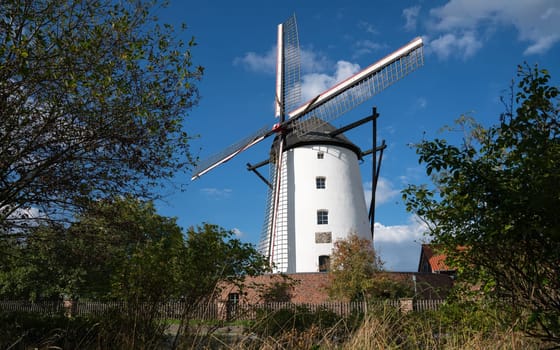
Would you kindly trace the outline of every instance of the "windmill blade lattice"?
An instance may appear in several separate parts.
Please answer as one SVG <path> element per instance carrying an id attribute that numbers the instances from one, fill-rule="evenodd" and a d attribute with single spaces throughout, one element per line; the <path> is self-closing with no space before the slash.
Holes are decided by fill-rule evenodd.
<path id="1" fill-rule="evenodd" d="M 300 77 L 301 73 L 300 52 L 296 19 L 295 14 L 282 24 L 283 35 L 281 44 L 282 48 L 281 56 L 282 54 L 281 67 L 282 70 L 280 78 L 282 82 L 282 96 L 279 97 L 281 102 L 281 113 L 283 114 L 296 108 L 301 104 L 301 81 Z"/>
<path id="2" fill-rule="evenodd" d="M 290 113 L 290 118 L 298 121 L 293 124 L 294 131 L 300 136 L 316 129 L 328 122 L 333 120 L 355 107 L 364 102 L 413 71 L 422 66 L 424 62 L 423 55 L 422 38 L 417 38 L 404 47 L 332 88 Z"/>
<path id="3" fill-rule="evenodd" d="M 250 147 L 263 140 L 274 133 L 270 126 L 265 126 L 249 136 L 233 144 L 222 151 L 210 157 L 205 159 L 194 168 L 191 180 L 194 180 L 216 167 L 226 162 L 238 154 Z"/>

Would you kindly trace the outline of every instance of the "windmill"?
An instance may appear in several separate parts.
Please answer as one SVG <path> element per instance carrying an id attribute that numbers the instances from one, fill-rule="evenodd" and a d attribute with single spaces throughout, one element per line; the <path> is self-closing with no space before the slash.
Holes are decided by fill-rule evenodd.
<path id="1" fill-rule="evenodd" d="M 269 157 L 265 160 L 254 165 L 247 163 L 248 170 L 253 171 L 269 188 L 263 233 L 258 249 L 267 256 L 277 272 L 311 272 L 325 270 L 334 241 L 353 233 L 364 238 L 373 239 L 373 225 L 374 187 L 369 214 L 366 208 L 358 162 L 365 155 L 375 153 L 372 178 L 375 185 L 379 170 L 376 152 L 384 149 L 384 143 L 378 148 L 375 133 L 377 114 L 375 108 L 372 115 L 338 129 L 329 123 L 423 65 L 422 38 L 417 38 L 401 48 L 301 105 L 300 54 L 295 15 L 278 26 L 277 64 L 275 106 L 275 115 L 278 119 L 277 123 L 263 127 L 248 137 L 200 163 L 193 171 L 192 180 L 196 179 L 263 140 L 274 136 Z M 373 122 L 374 143 L 372 150 L 363 152 L 342 134 L 369 121 Z M 257 170 L 268 163 L 270 175 L 268 179 Z"/>

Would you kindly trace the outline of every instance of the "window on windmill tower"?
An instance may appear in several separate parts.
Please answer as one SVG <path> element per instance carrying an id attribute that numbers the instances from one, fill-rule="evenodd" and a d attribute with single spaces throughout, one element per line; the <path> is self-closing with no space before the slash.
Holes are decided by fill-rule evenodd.
<path id="1" fill-rule="evenodd" d="M 327 210 L 322 209 L 317 211 L 317 224 L 319 225 L 323 225 L 328 224 L 328 210 Z"/>
<path id="2" fill-rule="evenodd" d="M 317 152 L 317 159 L 323 159 L 324 157 L 324 153 L 322 151 L 318 151 L 320 152 Z"/>
<path id="3" fill-rule="evenodd" d="M 326 255 L 321 255 L 318 260 L 319 264 L 319 272 L 328 272 L 330 268 L 330 256 Z"/>
<path id="4" fill-rule="evenodd" d="M 316 177 L 316 188 L 319 189 L 325 189 L 326 187 L 326 178 L 324 177 Z"/>

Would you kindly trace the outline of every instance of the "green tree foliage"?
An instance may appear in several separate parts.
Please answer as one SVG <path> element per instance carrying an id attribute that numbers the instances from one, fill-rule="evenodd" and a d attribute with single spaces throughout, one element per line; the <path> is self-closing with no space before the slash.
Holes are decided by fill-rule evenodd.
<path id="1" fill-rule="evenodd" d="M 246 276 L 254 276 L 269 271 L 268 260 L 263 256 L 250 244 L 242 242 L 234 237 L 233 231 L 226 230 L 216 225 L 206 223 L 200 226 L 190 227 L 187 231 L 186 236 L 185 249 L 178 261 L 178 289 L 181 299 L 187 302 L 182 317 L 178 335 L 187 331 L 191 310 L 219 295 L 222 286 L 226 283 L 240 284 Z"/>
<path id="2" fill-rule="evenodd" d="M 59 299 L 63 297 L 75 299 L 115 300 L 123 303 L 124 308 L 100 320 L 99 335 L 121 344 L 139 342 L 145 344 L 147 340 L 160 339 L 166 326 L 159 317 L 160 306 L 165 302 L 176 300 L 184 301 L 182 321 L 176 340 L 188 330 L 188 321 L 193 310 L 214 297 L 219 297 L 221 282 L 240 283 L 245 276 L 260 274 L 268 270 L 266 259 L 260 255 L 252 245 L 240 241 L 234 237 L 234 233 L 216 225 L 206 224 L 188 229 L 185 234 L 174 219 L 158 215 L 152 202 L 145 202 L 129 196 L 90 202 L 72 224 L 68 226 L 57 223 L 46 224 L 31 228 L 23 240 L 13 235 L 0 241 L 4 246 L 4 264 L 0 270 L 0 299 Z"/>
<path id="3" fill-rule="evenodd" d="M 142 202 L 130 197 L 92 202 L 69 228 L 56 223 L 33 228 L 24 240 L 12 240 L 13 245 L 9 251 L 12 258 L 1 276 L 4 296 L 31 299 L 58 298 L 62 296 L 71 297 L 151 301 L 153 299 L 168 298 L 176 293 L 175 276 L 177 260 L 182 254 L 184 249 L 183 234 L 175 219 L 163 217 L 157 214 L 152 202 Z"/>
<path id="4" fill-rule="evenodd" d="M 182 128 L 184 116 L 198 101 L 198 91 L 194 84 L 201 76 L 203 68 L 194 66 L 191 56 L 194 40 L 185 43 L 178 39 L 177 31 L 170 25 L 160 24 L 153 14 L 160 6 L 158 0 L 123 1 L 101 0 L 5 0 L 0 7 L 0 226 L 12 230 L 27 223 L 25 215 L 32 208 L 43 213 L 43 218 L 58 219 L 82 205 L 81 198 L 102 198 L 117 194 L 133 194 L 141 199 L 154 197 L 153 186 L 193 163 L 188 143 L 190 137 Z"/>
<path id="5" fill-rule="evenodd" d="M 560 343 L 560 217 L 557 212 L 560 205 L 560 124 L 558 98 L 558 88 L 549 85 L 550 77 L 546 70 L 526 66 L 519 69 L 520 82 L 512 89 L 511 98 L 498 124 L 486 129 L 464 117 L 460 122 L 465 129 L 466 137 L 461 145 L 455 146 L 442 139 L 421 142 L 417 148 L 420 162 L 425 164 L 427 174 L 432 176 L 436 188 L 424 186 L 410 186 L 402 193 L 409 209 L 423 218 L 430 227 L 429 234 L 438 243 L 443 245 L 452 262 L 458 269 L 460 277 L 480 284 L 484 293 L 511 301 L 517 310 L 529 315 L 526 319 L 529 334 Z"/>
<path id="6" fill-rule="evenodd" d="M 383 263 L 376 253 L 371 241 L 366 239 L 361 238 L 354 234 L 350 234 L 347 239 L 342 239 L 335 242 L 331 258 L 330 280 L 329 293 L 332 298 L 340 298 L 347 299 L 351 301 L 360 300 L 364 300 L 368 295 L 373 286 L 374 275 L 383 270 Z"/>
<path id="7" fill-rule="evenodd" d="M 10 261 L 0 273 L 0 292 L 3 297 L 31 299 L 59 298 L 63 296 L 77 298 L 113 299 L 138 302 L 167 301 L 173 298 L 182 298 L 193 306 L 217 293 L 219 283 L 225 281 L 233 282 L 240 281 L 247 275 L 255 275 L 266 271 L 266 261 L 253 246 L 233 238 L 233 233 L 216 225 L 206 224 L 196 228 L 190 228 L 185 235 L 174 219 L 158 215 L 152 202 L 143 202 L 131 197 L 92 202 L 69 228 L 57 224 L 34 227 L 24 240 L 13 239 L 10 246 L 5 241 Z"/>
<path id="8" fill-rule="evenodd" d="M 179 263 L 181 296 L 191 304 L 195 304 L 209 297 L 209 292 L 217 293 L 220 282 L 238 283 L 247 275 L 253 276 L 265 272 L 268 264 L 266 259 L 250 244 L 242 242 L 234 237 L 234 232 L 226 230 L 216 225 L 206 223 L 200 226 L 188 228 L 186 235 L 186 246 Z"/>

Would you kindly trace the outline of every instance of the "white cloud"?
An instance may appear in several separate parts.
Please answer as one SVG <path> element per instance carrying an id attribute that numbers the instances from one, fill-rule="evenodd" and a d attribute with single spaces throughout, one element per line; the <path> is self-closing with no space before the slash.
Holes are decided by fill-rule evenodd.
<path id="1" fill-rule="evenodd" d="M 301 68 L 303 74 L 314 72 L 322 72 L 326 70 L 331 64 L 327 57 L 312 50 L 308 49 L 300 48 L 300 52 Z"/>
<path id="2" fill-rule="evenodd" d="M 378 50 L 382 49 L 386 47 L 386 45 L 367 39 L 365 40 L 361 40 L 356 42 L 355 47 L 356 45 L 357 49 L 353 57 L 359 57 L 363 55 L 366 55 Z"/>
<path id="3" fill-rule="evenodd" d="M 360 71 L 360 65 L 356 64 L 342 60 L 337 62 L 336 66 L 335 79 L 335 83 L 337 83 L 347 78 Z"/>
<path id="4" fill-rule="evenodd" d="M 277 50 L 276 46 L 272 46 L 268 51 L 263 54 L 259 54 L 254 52 L 248 52 L 242 57 L 238 57 L 234 59 L 233 64 L 237 66 L 241 66 L 250 71 L 261 73 L 276 74 L 277 54 Z M 305 74 L 311 72 L 322 72 L 328 69 L 331 63 L 326 56 L 309 49 L 300 48 L 300 61 L 302 73 Z"/>
<path id="5" fill-rule="evenodd" d="M 377 222 L 375 224 L 375 240 L 379 242 L 384 242 L 399 243 L 409 241 L 421 241 L 427 229 L 426 225 L 416 217 L 412 216 L 407 224 L 402 225 L 386 226 Z"/>
<path id="6" fill-rule="evenodd" d="M 386 226 L 380 223 L 375 223 L 375 231 L 374 243 L 376 251 L 385 263 L 385 268 L 390 271 L 417 271 L 421 246 L 422 242 L 425 241 L 424 233 L 426 229 L 425 225 L 415 217 L 410 217 L 409 222 L 405 224 L 401 225 Z"/>
<path id="7" fill-rule="evenodd" d="M 535 54 L 539 54 L 544 53 L 550 48 L 559 40 L 560 36 L 558 35 L 551 35 L 544 37 L 540 38 L 533 44 L 528 47 L 527 48 L 524 52 L 524 54 L 528 55 Z"/>
<path id="8" fill-rule="evenodd" d="M 302 77 L 302 84 L 301 89 L 303 100 L 306 101 L 314 97 L 347 78 L 356 73 L 360 70 L 360 65 L 341 60 L 336 63 L 334 74 L 330 75 L 323 73 L 315 73 L 307 74 Z"/>
<path id="9" fill-rule="evenodd" d="M 457 39 L 466 39 L 478 44 L 474 46 L 468 43 L 459 46 L 455 45 L 456 49 L 473 49 L 482 42 L 478 37 L 494 31 L 497 27 L 514 27 L 518 33 L 519 40 L 529 42 L 524 54 L 543 54 L 560 40 L 560 3 L 556 0 L 535 0 L 531 1 L 523 0 L 451 0 L 443 6 L 430 10 L 430 14 L 434 22 L 434 30 L 444 33 L 439 41 L 433 41 L 439 45 L 440 57 L 444 58 L 449 57 L 445 50 L 446 46 L 443 38 L 449 39 L 453 36 Z M 459 33 L 470 33 L 468 37 Z M 467 58 L 469 53 L 464 51 Z"/>
<path id="10" fill-rule="evenodd" d="M 441 59 L 446 59 L 452 56 L 458 56 L 464 59 L 471 57 L 482 47 L 482 43 L 476 38 L 475 32 L 465 32 L 457 35 L 449 33 L 429 42 L 430 49 Z"/>
<path id="11" fill-rule="evenodd" d="M 393 188 L 393 184 L 389 180 L 385 178 L 380 176 L 378 180 L 376 192 L 376 201 L 375 199 L 376 208 L 380 205 L 385 203 L 399 195 L 400 191 L 397 189 Z M 366 182 L 364 185 L 364 193 L 366 201 L 366 206 L 370 207 L 372 188 L 372 182 Z"/>
<path id="12" fill-rule="evenodd" d="M 306 101 L 316 96 L 327 89 L 327 88 L 333 84 L 333 78 L 327 74 L 319 73 L 313 73 L 302 76 L 302 97 L 304 101 Z"/>
<path id="13" fill-rule="evenodd" d="M 17 232 L 19 228 L 36 226 L 40 224 L 41 220 L 48 219 L 47 215 L 38 208 L 36 207 L 24 207 L 18 208 L 10 206 L 3 206 L 0 210 L 0 212 L 3 216 L 8 215 L 5 219 L 6 226 L 9 227 L 9 232 Z"/>
<path id="14" fill-rule="evenodd" d="M 250 52 L 246 53 L 243 57 L 239 57 L 234 59 L 234 65 L 240 65 L 251 71 L 264 73 L 275 74 L 276 70 L 276 66 L 277 56 L 276 47 L 274 46 L 267 52 L 263 55 L 260 55 L 254 52 Z"/>
<path id="15" fill-rule="evenodd" d="M 414 103 L 414 109 L 418 110 L 423 109 L 424 109 L 427 107 L 428 103 L 427 99 L 424 97 L 417 97 Z"/>
<path id="16" fill-rule="evenodd" d="M 363 30 L 367 33 L 374 34 L 378 34 L 378 32 L 375 28 L 374 25 L 368 22 L 364 21 L 360 21 L 358 24 L 358 27 Z"/>
<path id="17" fill-rule="evenodd" d="M 206 195 L 208 196 L 217 198 L 218 197 L 229 197 L 233 191 L 230 189 L 206 188 L 202 188 L 200 191 Z"/>
<path id="18" fill-rule="evenodd" d="M 360 71 L 360 65 L 342 60 L 333 65 L 331 61 L 325 56 L 312 50 L 306 49 L 300 49 L 301 69 L 302 73 L 301 84 L 301 93 L 303 102 L 315 97 L 321 93 L 347 78 Z M 275 74 L 276 70 L 276 48 L 272 47 L 269 51 L 262 55 L 252 52 L 246 53 L 243 57 L 239 57 L 234 60 L 234 65 L 239 65 L 248 70 L 261 73 Z M 360 44 L 370 50 L 381 46 L 370 41 L 365 41 Z M 333 73 L 327 73 L 330 69 Z"/>
<path id="19" fill-rule="evenodd" d="M 240 238 L 244 236 L 244 234 L 241 230 L 237 228 L 233 228 L 231 231 L 233 232 L 236 237 L 236 238 Z"/>
<path id="20" fill-rule="evenodd" d="M 404 28 L 409 31 L 411 31 L 415 29 L 417 24 L 417 20 L 421 6 L 413 6 L 412 7 L 406 8 L 404 9 L 402 14 L 406 21 Z"/>

